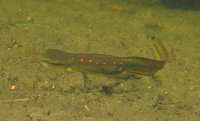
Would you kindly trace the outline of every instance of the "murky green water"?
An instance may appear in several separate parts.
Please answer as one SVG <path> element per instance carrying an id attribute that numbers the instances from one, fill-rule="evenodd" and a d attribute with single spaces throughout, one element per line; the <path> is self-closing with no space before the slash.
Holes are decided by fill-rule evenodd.
<path id="1" fill-rule="evenodd" d="M 194 6 L 190 5 L 189 9 L 185 7 L 178 7 L 155 0 L 139 2 L 128 0 L 101 0 L 97 1 L 91 0 L 8 0 L 1 0 L 0 9 L 0 113 L 0 121 L 134 121 L 198 121 L 200 118 L 200 87 L 199 62 L 200 56 L 199 52 L 200 44 L 200 12 L 197 5 Z M 110 78 L 93 74 L 89 74 L 89 90 L 84 92 L 83 78 L 80 72 L 67 72 L 62 69 L 48 69 L 41 65 L 39 59 L 46 49 L 51 48 L 56 48 L 68 52 L 77 52 L 106 54 L 120 56 L 139 56 L 153 58 L 150 45 L 153 38 L 162 41 L 168 49 L 170 57 L 165 67 L 154 77 L 142 77 L 138 79 L 120 80 L 120 84 L 110 90 L 108 87 L 119 81 L 118 79 Z M 104 90 L 102 93 L 102 86 Z M 105 94 L 108 92 L 109 96 Z"/>

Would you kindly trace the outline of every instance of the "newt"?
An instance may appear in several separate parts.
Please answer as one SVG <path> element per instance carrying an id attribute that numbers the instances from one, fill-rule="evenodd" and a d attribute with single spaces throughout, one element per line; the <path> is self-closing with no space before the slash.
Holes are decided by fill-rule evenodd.
<path id="1" fill-rule="evenodd" d="M 152 59 L 143 57 L 120 57 L 111 55 L 99 54 L 76 53 L 71 53 L 56 49 L 49 49 L 46 51 L 45 58 L 41 59 L 42 64 L 49 66 L 69 68 L 83 73 L 84 75 L 89 72 L 90 73 L 94 73 L 99 74 L 108 75 L 119 78 L 127 79 L 131 76 L 140 75 L 148 76 L 152 76 L 156 74 L 157 72 L 163 68 L 168 59 L 168 53 L 165 47 L 161 41 L 153 41 L 153 46 L 154 54 L 156 55 L 156 59 Z"/>

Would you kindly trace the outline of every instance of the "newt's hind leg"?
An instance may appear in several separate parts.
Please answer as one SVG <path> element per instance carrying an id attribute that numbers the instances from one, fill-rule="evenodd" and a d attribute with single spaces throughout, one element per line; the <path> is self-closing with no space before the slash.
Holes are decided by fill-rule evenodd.
<path id="1" fill-rule="evenodd" d="M 121 84 L 122 82 L 127 81 L 127 80 L 132 78 L 133 79 L 140 79 L 140 77 L 130 72 L 126 71 L 123 72 L 119 74 L 115 75 L 114 74 L 114 78 L 116 78 L 117 79 L 115 84 L 114 84 L 110 87 L 115 87 Z"/>
<path id="2" fill-rule="evenodd" d="M 132 73 L 132 72 L 125 71 L 119 74 L 113 76 L 118 79 L 122 79 L 127 80 L 131 78 L 138 79 L 140 79 L 140 77 Z"/>

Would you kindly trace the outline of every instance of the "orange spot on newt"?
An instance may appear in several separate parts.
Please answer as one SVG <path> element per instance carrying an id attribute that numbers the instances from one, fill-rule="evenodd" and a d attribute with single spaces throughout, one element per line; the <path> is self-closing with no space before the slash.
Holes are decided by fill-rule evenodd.
<path id="1" fill-rule="evenodd" d="M 83 62 L 85 60 L 82 58 L 81 57 L 80 62 Z"/>
<path id="2" fill-rule="evenodd" d="M 94 61 L 90 59 L 87 61 L 90 62 L 90 63 Z"/>

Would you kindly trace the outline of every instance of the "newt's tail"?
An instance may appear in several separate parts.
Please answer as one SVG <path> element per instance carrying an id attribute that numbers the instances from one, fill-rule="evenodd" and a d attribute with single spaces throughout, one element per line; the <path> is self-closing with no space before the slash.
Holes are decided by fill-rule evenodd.
<path id="1" fill-rule="evenodd" d="M 156 56 L 156 60 L 161 61 L 167 61 L 169 59 L 169 55 L 167 50 L 162 42 L 158 40 L 156 40 L 154 41 L 153 42 L 152 46 L 154 53 L 155 58 Z"/>
<path id="2" fill-rule="evenodd" d="M 125 65 L 126 71 L 127 71 L 131 73 L 136 74 L 142 75 L 151 76 L 155 74 L 164 67 L 165 64 L 168 59 L 168 53 L 164 45 L 161 41 L 155 40 L 157 41 L 153 41 L 152 47 L 153 47 L 154 54 L 156 57 L 156 59 L 152 59 L 141 57 L 123 57 L 124 60 L 126 60 L 126 67 Z"/>

